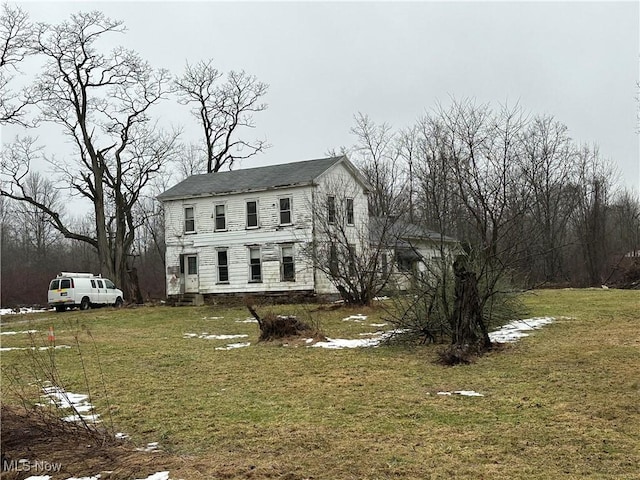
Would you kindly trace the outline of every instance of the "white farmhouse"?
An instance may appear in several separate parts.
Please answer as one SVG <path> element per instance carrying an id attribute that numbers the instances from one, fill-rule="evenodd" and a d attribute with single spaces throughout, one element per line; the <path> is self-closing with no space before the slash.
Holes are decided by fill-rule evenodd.
<path id="1" fill-rule="evenodd" d="M 365 250 L 371 240 L 367 198 L 370 187 L 358 169 L 345 156 L 191 176 L 158 196 L 165 206 L 166 268 L 167 295 L 170 299 L 191 296 L 201 300 L 203 296 L 246 294 L 326 295 L 338 292 L 325 273 L 315 266 L 308 253 L 311 248 L 321 248 L 326 239 L 318 225 L 318 218 L 334 217 L 344 219 L 344 228 L 355 254 Z"/>
<path id="2" fill-rule="evenodd" d="M 347 191 L 352 192 L 349 204 L 354 229 L 360 229 L 367 221 L 367 182 L 345 156 L 191 176 L 158 196 L 165 206 L 165 222 L 167 295 L 171 297 L 187 294 L 287 293 L 314 294 L 332 293 L 336 291 L 324 274 L 316 270 L 301 252 L 314 238 L 313 212 L 314 204 L 319 204 L 318 197 L 337 181 L 350 187 Z"/>

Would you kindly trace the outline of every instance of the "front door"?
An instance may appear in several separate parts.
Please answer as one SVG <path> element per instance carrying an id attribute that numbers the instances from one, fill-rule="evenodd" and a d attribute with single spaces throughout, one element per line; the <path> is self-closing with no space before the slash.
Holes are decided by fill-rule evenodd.
<path id="1" fill-rule="evenodd" d="M 197 255 L 186 255 L 185 258 L 186 267 L 185 270 L 185 293 L 198 293 L 199 285 L 198 270 L 198 266 Z"/>

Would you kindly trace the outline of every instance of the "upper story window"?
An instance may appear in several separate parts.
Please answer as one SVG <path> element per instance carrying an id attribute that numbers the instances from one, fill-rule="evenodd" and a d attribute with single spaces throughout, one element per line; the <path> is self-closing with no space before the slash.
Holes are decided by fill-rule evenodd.
<path id="1" fill-rule="evenodd" d="M 191 233 L 195 232 L 195 222 L 194 207 L 184 207 L 184 233 Z"/>
<path id="2" fill-rule="evenodd" d="M 249 281 L 252 282 L 262 282 L 261 269 L 261 256 L 260 247 L 249 247 L 249 268 L 250 272 Z"/>
<path id="3" fill-rule="evenodd" d="M 347 198 L 346 201 L 346 210 L 347 224 L 350 225 L 354 225 L 354 200 L 351 198 Z"/>
<path id="4" fill-rule="evenodd" d="M 247 228 L 256 228 L 259 226 L 258 221 L 258 202 L 254 200 L 246 202 L 246 222 Z"/>
<path id="5" fill-rule="evenodd" d="M 333 196 L 328 196 L 327 199 L 327 219 L 328 223 L 335 223 L 336 217 L 336 210 L 335 197 Z"/>
<path id="6" fill-rule="evenodd" d="M 215 207 L 215 231 L 221 231 L 226 230 L 226 225 L 225 204 L 216 204 Z"/>
<path id="7" fill-rule="evenodd" d="M 279 199 L 279 211 L 280 225 L 287 225 L 292 223 L 291 206 L 291 197 L 283 197 Z"/>

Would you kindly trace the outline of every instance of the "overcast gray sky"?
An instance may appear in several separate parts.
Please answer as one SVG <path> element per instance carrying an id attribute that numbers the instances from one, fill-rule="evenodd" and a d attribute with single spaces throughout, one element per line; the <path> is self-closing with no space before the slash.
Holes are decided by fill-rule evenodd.
<path id="1" fill-rule="evenodd" d="M 574 141 L 599 144 L 601 154 L 618 166 L 623 184 L 640 190 L 640 172 L 637 89 L 640 60 L 640 2 L 352 2 L 256 2 L 102 2 L 20 2 L 35 21 L 59 22 L 76 11 L 99 9 L 110 17 L 123 20 L 129 29 L 126 35 L 110 35 L 111 41 L 134 49 L 154 65 L 179 73 L 187 62 L 213 58 L 219 70 L 243 69 L 271 85 L 266 99 L 269 109 L 256 115 L 256 137 L 265 138 L 273 145 L 267 152 L 241 164 L 248 167 L 322 157 L 328 149 L 354 143 L 349 133 L 355 112 L 367 113 L 375 122 L 387 122 L 398 129 L 411 124 L 439 101 L 446 105 L 451 97 L 470 97 L 498 108 L 500 103 L 519 104 L 531 114 L 550 114 L 568 126 Z M 164 114 L 186 126 L 185 137 L 196 140 L 200 132 L 184 106 L 163 107 Z"/>

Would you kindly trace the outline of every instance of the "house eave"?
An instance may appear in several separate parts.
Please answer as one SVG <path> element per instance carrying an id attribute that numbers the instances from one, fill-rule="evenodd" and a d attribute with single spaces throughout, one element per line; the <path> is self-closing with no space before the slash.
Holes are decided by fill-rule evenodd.
<path id="1" fill-rule="evenodd" d="M 220 197 L 232 195 L 243 194 L 258 193 L 276 190 L 280 190 L 294 188 L 298 188 L 315 185 L 313 181 L 309 181 L 307 182 L 303 182 L 292 184 L 272 186 L 260 188 L 235 190 L 212 192 L 205 192 L 197 194 L 185 195 L 160 195 L 155 198 L 163 203 L 169 201 Z"/>

